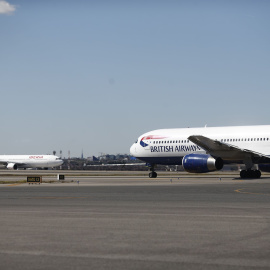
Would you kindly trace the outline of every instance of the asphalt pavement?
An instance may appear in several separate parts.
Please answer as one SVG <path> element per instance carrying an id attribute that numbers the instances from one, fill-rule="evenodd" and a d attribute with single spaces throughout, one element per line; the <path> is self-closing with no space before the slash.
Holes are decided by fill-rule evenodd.
<path id="1" fill-rule="evenodd" d="M 212 174 L 201 177 L 185 175 L 163 176 L 154 180 L 136 174 L 117 176 L 90 176 L 77 174 L 69 176 L 67 182 L 44 183 L 40 185 L 10 184 L 0 185 L 0 253 L 1 269 L 166 269 L 270 269 L 270 177 L 264 176 L 258 180 L 240 180 L 237 175 L 218 175 Z"/>

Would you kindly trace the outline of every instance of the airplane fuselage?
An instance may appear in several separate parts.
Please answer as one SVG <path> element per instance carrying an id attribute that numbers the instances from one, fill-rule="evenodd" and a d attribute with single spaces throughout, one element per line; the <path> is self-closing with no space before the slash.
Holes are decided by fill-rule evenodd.
<path id="1" fill-rule="evenodd" d="M 224 163 L 251 163 L 255 164 L 262 163 L 270 163 L 270 158 L 268 161 L 267 157 L 270 157 L 270 125 L 265 126 L 244 126 L 192 128 L 162 129 L 148 132 L 140 136 L 136 142 L 131 146 L 130 151 L 131 154 L 139 159 L 151 164 L 181 165 L 184 157 L 190 154 L 195 154 L 202 155 L 209 154 L 214 157 L 221 157 Z M 205 137 L 218 145 L 220 143 L 223 147 L 212 149 L 208 149 L 205 145 L 197 144 L 191 141 L 193 136 L 196 137 Z M 259 158 L 254 153 L 258 153 L 263 157 Z M 229 150 L 231 146 L 232 151 Z"/>
<path id="2" fill-rule="evenodd" d="M 55 167 L 59 166 L 63 164 L 63 162 L 59 157 L 52 155 L 0 155 L 0 164 L 1 164 L 5 165 L 8 169 L 27 168 L 48 168 Z"/>

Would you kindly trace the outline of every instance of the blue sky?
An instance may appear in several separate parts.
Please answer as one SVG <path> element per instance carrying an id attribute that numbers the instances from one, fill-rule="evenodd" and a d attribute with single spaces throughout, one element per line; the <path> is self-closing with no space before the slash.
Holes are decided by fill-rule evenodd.
<path id="1" fill-rule="evenodd" d="M 0 154 L 44 154 L 62 150 L 65 157 L 71 152 L 71 156 L 80 156 L 83 148 L 84 156 L 97 155 L 101 153 L 128 153 L 130 145 L 143 133 L 155 129 L 164 128 L 237 125 L 269 124 L 270 76 L 270 1 L 180 1 L 81 1 L 53 1 L 9 0 L 4 2 L 0 0 L 0 77 L 1 97 L 0 101 L 1 121 L 1 135 Z"/>

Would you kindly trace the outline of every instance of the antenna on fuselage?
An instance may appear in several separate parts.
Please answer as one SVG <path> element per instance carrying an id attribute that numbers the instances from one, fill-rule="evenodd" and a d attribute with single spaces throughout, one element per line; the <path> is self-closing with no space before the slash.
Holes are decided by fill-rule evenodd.
<path id="1" fill-rule="evenodd" d="M 207 124 L 205 124 L 205 129 L 207 126 Z"/>

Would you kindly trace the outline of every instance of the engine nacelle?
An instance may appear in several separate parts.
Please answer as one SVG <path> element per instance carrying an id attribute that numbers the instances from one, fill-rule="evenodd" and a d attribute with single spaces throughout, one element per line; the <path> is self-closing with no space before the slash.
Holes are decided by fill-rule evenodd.
<path id="1" fill-rule="evenodd" d="M 17 170 L 18 168 L 18 166 L 14 163 L 8 163 L 6 167 L 8 170 Z"/>
<path id="2" fill-rule="evenodd" d="M 193 173 L 204 173 L 213 171 L 220 170 L 223 168 L 223 161 L 220 157 L 216 159 L 209 155 L 203 154 L 191 154 L 184 156 L 184 157 L 182 161 L 183 168 L 188 172 Z"/>

